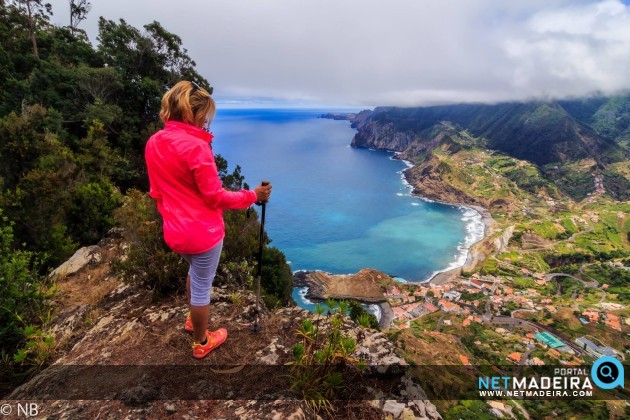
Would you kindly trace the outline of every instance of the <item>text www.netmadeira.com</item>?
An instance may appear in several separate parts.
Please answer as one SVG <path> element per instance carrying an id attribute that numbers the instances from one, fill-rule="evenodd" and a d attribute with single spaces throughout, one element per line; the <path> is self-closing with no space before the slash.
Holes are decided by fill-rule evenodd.
<path id="1" fill-rule="evenodd" d="M 531 397 L 535 398 L 542 397 L 592 397 L 593 392 L 589 390 L 573 390 L 569 391 L 563 390 L 564 391 L 556 390 L 479 390 L 479 397 Z"/>

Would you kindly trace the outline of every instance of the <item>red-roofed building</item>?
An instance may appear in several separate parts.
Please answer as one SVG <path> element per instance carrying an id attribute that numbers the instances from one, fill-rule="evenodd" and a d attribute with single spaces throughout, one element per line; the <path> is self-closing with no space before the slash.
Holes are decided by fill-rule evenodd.
<path id="1" fill-rule="evenodd" d="M 606 313 L 605 315 L 607 319 L 603 322 L 608 326 L 619 331 L 621 331 L 621 326 L 620 321 L 618 316 L 611 313 Z"/>
<path id="2" fill-rule="evenodd" d="M 442 289 L 435 288 L 431 288 L 429 291 L 433 293 L 433 296 L 439 298 L 441 297 L 443 292 Z"/>
<path id="3" fill-rule="evenodd" d="M 432 313 L 433 312 L 437 311 L 439 309 L 436 306 L 430 303 L 425 303 L 423 306 L 426 310 Z"/>
<path id="4" fill-rule="evenodd" d="M 522 357 L 522 354 L 516 352 L 512 352 L 508 357 L 507 360 L 515 364 L 519 364 Z"/>
<path id="5" fill-rule="evenodd" d="M 440 300 L 439 305 L 442 309 L 443 311 L 448 312 L 455 312 L 460 310 L 461 308 L 459 305 L 448 301 L 442 300 Z"/>
<path id="6" fill-rule="evenodd" d="M 471 279 L 468 284 L 478 289 L 483 289 L 487 286 L 485 284 L 475 279 Z"/>
<path id="7" fill-rule="evenodd" d="M 588 308 L 583 311 L 582 315 L 586 318 L 591 322 L 595 323 L 599 321 L 599 313 L 597 309 L 593 308 Z"/>
<path id="8" fill-rule="evenodd" d="M 551 357 L 556 357 L 556 358 L 560 356 L 560 352 L 552 348 L 547 351 L 547 355 L 549 355 Z"/>

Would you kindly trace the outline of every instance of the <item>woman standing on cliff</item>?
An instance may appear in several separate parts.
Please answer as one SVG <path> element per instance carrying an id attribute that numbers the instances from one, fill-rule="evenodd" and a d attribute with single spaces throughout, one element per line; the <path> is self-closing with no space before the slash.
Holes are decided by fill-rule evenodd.
<path id="1" fill-rule="evenodd" d="M 181 81 L 171 88 L 162 98 L 160 116 L 166 126 L 148 140 L 145 152 L 150 184 L 150 196 L 156 200 L 158 209 L 163 219 L 164 239 L 170 248 L 181 255 L 190 265 L 187 281 L 187 290 L 191 314 L 187 317 L 185 329 L 193 332 L 193 358 L 203 358 L 227 339 L 227 332 L 224 327 L 212 332 L 207 330 L 209 315 L 210 292 L 218 264 L 225 234 L 222 212 L 227 209 L 244 209 L 256 202 L 267 202 L 271 192 L 271 185 L 256 187 L 254 191 L 243 190 L 235 192 L 225 190 L 219 177 L 211 146 L 213 135 L 209 132 L 210 124 L 216 112 L 215 103 L 211 96 L 212 88 L 208 91 L 193 82 Z"/>

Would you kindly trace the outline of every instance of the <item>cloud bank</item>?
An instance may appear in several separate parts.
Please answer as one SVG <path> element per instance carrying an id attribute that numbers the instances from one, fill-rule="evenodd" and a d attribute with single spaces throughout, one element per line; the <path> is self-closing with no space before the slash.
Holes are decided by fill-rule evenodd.
<path id="1" fill-rule="evenodd" d="M 423 105 L 460 102 L 491 102 L 548 97 L 582 96 L 597 92 L 613 93 L 630 87 L 630 7 L 619 0 L 592 1 L 546 0 L 423 0 L 330 0 L 308 1 L 304 0 L 224 1 L 109 0 L 105 2 L 93 0 L 93 9 L 83 26 L 95 42 L 98 16 L 115 20 L 121 18 L 138 27 L 155 19 L 182 38 L 185 46 L 198 65 L 198 69 L 215 87 L 215 96 L 220 101 L 235 103 L 244 98 L 274 98 L 283 103 L 365 106 L 384 105 Z M 54 23 L 67 24 L 67 0 L 53 0 Z"/>

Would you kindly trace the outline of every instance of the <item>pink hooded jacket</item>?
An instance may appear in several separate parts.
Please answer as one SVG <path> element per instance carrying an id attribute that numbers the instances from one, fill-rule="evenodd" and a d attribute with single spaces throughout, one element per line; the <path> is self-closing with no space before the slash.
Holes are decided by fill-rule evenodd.
<path id="1" fill-rule="evenodd" d="M 213 135 L 195 126 L 175 121 L 168 121 L 163 129 L 154 134 L 146 143 L 145 154 L 150 184 L 150 196 L 156 199 L 158 209 L 163 218 L 163 228 L 165 241 L 173 251 L 183 254 L 196 254 L 208 251 L 220 242 L 225 236 L 225 231 L 222 213 L 225 209 L 247 208 L 257 200 L 256 192 L 243 190 L 237 192 L 225 191 L 219 176 L 210 145 Z"/>

